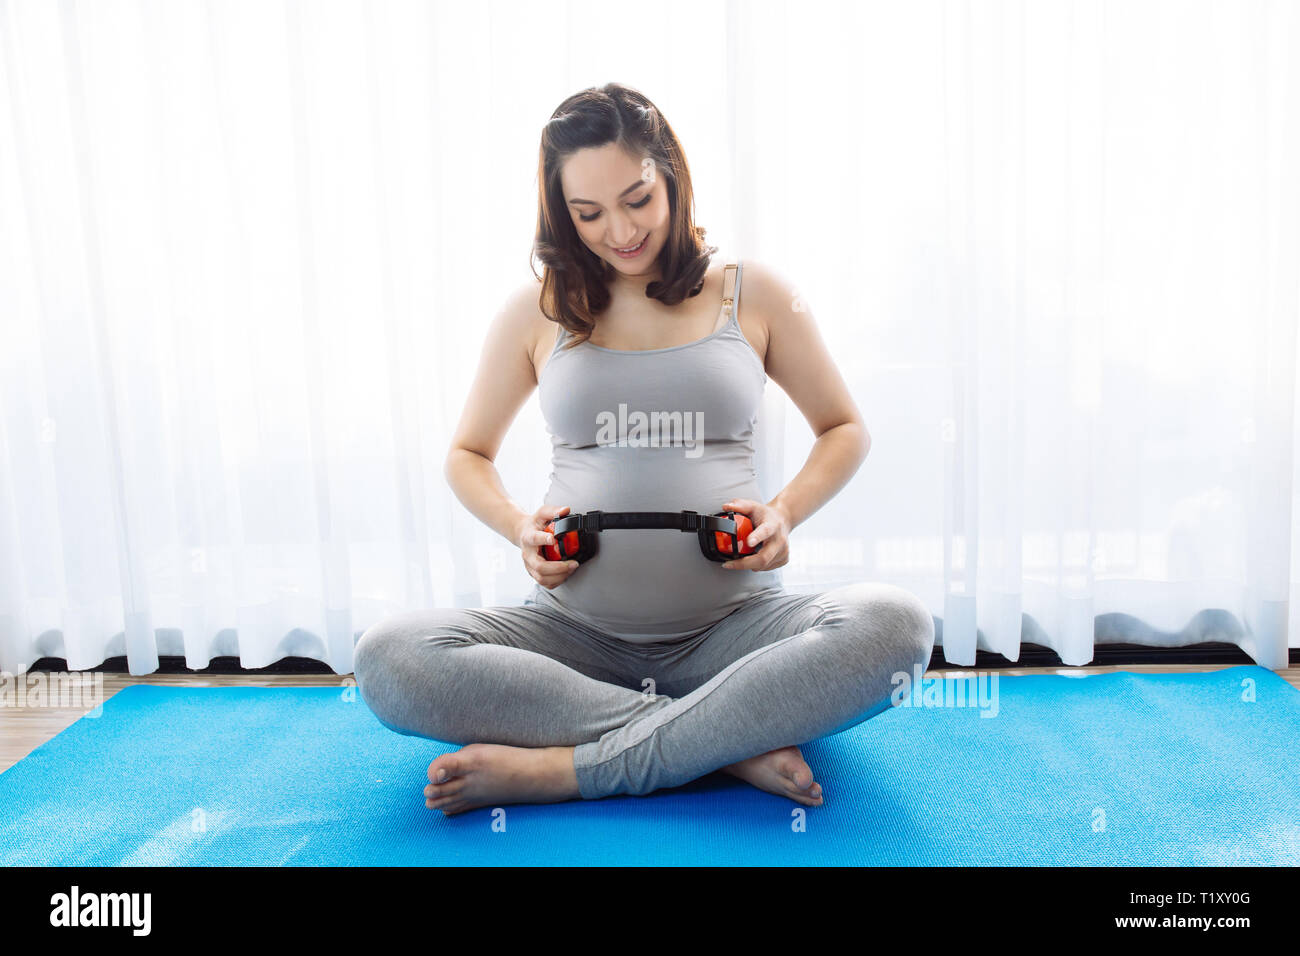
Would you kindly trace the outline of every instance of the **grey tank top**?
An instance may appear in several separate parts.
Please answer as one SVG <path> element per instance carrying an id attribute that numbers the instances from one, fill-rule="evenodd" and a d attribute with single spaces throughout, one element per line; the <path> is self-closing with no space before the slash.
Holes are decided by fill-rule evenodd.
<path id="1" fill-rule="evenodd" d="M 539 380 L 539 400 L 554 450 L 545 505 L 569 506 L 570 511 L 691 511 L 714 515 L 734 496 L 762 502 L 754 462 L 753 436 L 767 378 L 764 366 L 737 323 L 743 262 L 726 264 L 721 315 L 726 323 L 707 337 L 682 345 L 650 350 L 615 350 L 584 342 L 572 349 L 561 348 L 571 335 L 562 327 Z M 783 587 L 780 571 L 727 570 L 702 555 L 696 534 L 664 529 L 619 529 L 600 532 L 598 553 L 552 590 L 535 583 L 533 597 L 538 603 L 562 609 L 615 638 L 634 643 L 681 639 L 699 633 L 740 607 L 757 593 Z"/>

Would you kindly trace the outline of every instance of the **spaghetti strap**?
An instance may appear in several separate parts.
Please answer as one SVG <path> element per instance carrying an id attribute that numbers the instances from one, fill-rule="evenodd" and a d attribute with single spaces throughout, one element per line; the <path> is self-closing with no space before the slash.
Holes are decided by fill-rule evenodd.
<path id="1" fill-rule="evenodd" d="M 740 302 L 743 274 L 743 261 L 739 259 L 735 259 L 736 271 L 735 283 L 730 320 L 734 324 L 739 328 L 738 316 L 740 308 Z"/>
<path id="2" fill-rule="evenodd" d="M 737 288 L 739 266 L 737 261 L 733 260 L 727 263 L 724 270 L 722 309 L 726 314 L 729 321 L 734 315 L 736 310 L 734 306 Z"/>
<path id="3" fill-rule="evenodd" d="M 570 333 L 563 326 L 556 322 L 557 329 L 557 333 L 551 353 L 552 357 L 561 347 Z"/>

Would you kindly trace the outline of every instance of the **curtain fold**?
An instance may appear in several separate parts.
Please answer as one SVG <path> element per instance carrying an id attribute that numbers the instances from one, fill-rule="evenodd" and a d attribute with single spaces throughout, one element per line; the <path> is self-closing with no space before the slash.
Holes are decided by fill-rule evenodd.
<path id="1" fill-rule="evenodd" d="M 517 604 L 532 587 L 516 548 L 472 517 L 448 489 L 441 468 L 493 314 L 530 275 L 538 134 L 556 103 L 578 89 L 614 80 L 642 89 L 665 113 L 685 145 L 709 242 L 788 277 L 814 318 L 868 422 L 873 448 L 857 477 L 794 533 L 785 586 L 815 591 L 862 579 L 891 581 L 919 594 L 934 613 L 945 659 L 970 666 L 981 649 L 1018 659 L 1022 642 L 1048 645 L 1069 665 L 1089 662 L 1098 643 L 1121 641 L 1167 647 L 1226 640 L 1275 670 L 1300 643 L 1297 510 L 1296 322 L 1300 301 L 1300 13 L 1291 2 L 757 2 L 665 3 L 653 18 L 596 4 L 134 0 L 0 0 L 0 671 L 21 672 L 46 655 L 83 669 L 122 654 L 137 675 L 178 654 L 194 669 L 227 654 L 254 668 L 297 654 L 349 673 L 354 639 L 380 617 L 413 607 Z M 770 499 L 800 470 L 814 439 L 800 411 L 769 381 L 756 442 L 760 487 Z M 511 497 L 531 511 L 547 488 L 550 444 L 534 393 L 513 424 L 496 463 Z"/>

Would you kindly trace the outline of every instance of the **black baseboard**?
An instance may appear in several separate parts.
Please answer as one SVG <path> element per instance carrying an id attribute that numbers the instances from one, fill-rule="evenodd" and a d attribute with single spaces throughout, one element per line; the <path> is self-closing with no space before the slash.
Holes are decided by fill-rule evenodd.
<path id="1" fill-rule="evenodd" d="M 1096 645 L 1090 666 L 1213 664 L 1227 666 L 1253 664 L 1251 658 L 1236 645 L 1220 642 L 1206 642 L 1185 647 L 1169 648 L 1121 643 Z M 215 657 L 208 667 L 198 671 L 189 669 L 181 656 L 162 656 L 155 674 L 224 675 L 294 674 L 339 676 L 325 663 L 310 658 L 287 657 L 261 668 L 250 669 L 241 667 L 237 656 Z M 949 663 L 944 660 L 942 647 L 935 647 L 928 668 L 934 670 L 995 669 L 1008 668 L 1067 668 L 1053 649 L 1039 645 L 1022 643 L 1019 660 L 1011 661 L 996 653 L 978 649 L 974 667 Z M 66 659 L 46 657 L 31 665 L 30 671 L 67 672 Z M 107 673 L 128 673 L 125 655 L 108 659 L 89 671 Z M 1300 666 L 1300 648 L 1291 648 L 1288 659 L 1290 666 Z"/>
<path id="2" fill-rule="evenodd" d="M 1238 645 L 1221 642 L 1205 642 L 1182 647 L 1157 647 L 1126 643 L 1095 644 L 1093 657 L 1088 666 L 1213 664 L 1229 666 L 1254 664 L 1253 660 Z M 1011 661 L 1000 654 L 979 649 L 973 666 L 952 664 L 945 661 L 941 647 L 935 647 L 929 668 L 936 670 L 1021 668 L 1066 668 L 1055 650 L 1036 644 L 1021 644 L 1019 660 Z M 1290 648 L 1288 658 L 1289 667 L 1300 665 L 1300 648 Z"/>
<path id="3" fill-rule="evenodd" d="M 158 669 L 152 674 L 219 675 L 302 674 L 337 675 L 326 663 L 314 659 L 299 657 L 287 657 L 261 668 L 242 668 L 236 656 L 214 657 L 208 666 L 200 670 L 194 670 L 187 667 L 183 656 L 160 656 Z M 88 671 L 93 672 L 128 674 L 127 660 L 125 656 L 115 656 Z M 31 666 L 30 671 L 67 672 L 66 659 L 48 657 L 40 659 Z"/>

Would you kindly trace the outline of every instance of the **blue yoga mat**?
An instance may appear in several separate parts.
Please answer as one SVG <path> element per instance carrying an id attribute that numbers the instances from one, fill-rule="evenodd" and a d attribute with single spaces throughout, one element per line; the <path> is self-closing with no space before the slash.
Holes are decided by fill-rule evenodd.
<path id="1" fill-rule="evenodd" d="M 849 730 L 802 747 L 827 795 L 823 807 L 805 808 L 719 773 L 649 796 L 476 810 L 449 818 L 422 805 L 426 768 L 434 756 L 457 748 L 388 731 L 348 688 L 194 688 L 136 685 L 107 699 L 99 716 L 83 718 L 0 776 L 0 863 L 8 865 L 587 865 L 945 865 L 1211 865 L 1300 864 L 1300 692 L 1267 668 L 1240 666 L 1209 673 L 999 677 L 981 687 L 961 678 L 927 678 L 899 705 Z M 971 692 L 962 706 L 940 690 Z"/>

